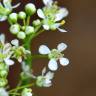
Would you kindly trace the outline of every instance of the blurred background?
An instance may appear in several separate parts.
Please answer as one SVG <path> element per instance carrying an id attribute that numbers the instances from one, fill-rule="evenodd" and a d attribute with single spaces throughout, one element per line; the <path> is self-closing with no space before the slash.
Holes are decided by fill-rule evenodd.
<path id="1" fill-rule="evenodd" d="M 42 34 L 32 41 L 32 51 L 35 55 L 37 53 L 39 45 L 43 44 L 47 44 L 50 48 L 52 48 L 56 47 L 58 43 L 62 42 L 66 42 L 64 43 L 68 44 L 68 49 L 64 52 L 66 57 L 70 59 L 70 63 L 69 66 L 65 67 L 62 67 L 60 66 L 58 71 L 56 72 L 55 77 L 53 81 L 53 86 L 49 88 L 34 88 L 33 91 L 38 96 L 96 96 L 96 0 L 56 0 L 58 1 L 60 6 L 68 7 L 66 8 L 68 9 L 70 14 L 69 15 L 66 19 L 66 23 L 64 27 L 68 32 L 66 33 L 61 33 L 57 31 L 55 32 L 46 32 Z M 15 87 L 17 82 L 18 82 L 18 78 L 20 70 L 20 64 L 16 63 L 15 66 L 11 67 L 10 72 L 9 79 L 9 83 L 10 83 L 12 88 L 14 88 Z M 33 61 L 34 73 L 39 74 L 44 66 L 46 65 L 47 67 L 48 60 L 43 59 L 41 60 L 35 60 Z M 14 4 L 19 3 L 17 2 L 22 2 L 21 6 L 18 8 L 16 8 L 20 10 L 14 10 L 18 12 L 21 10 L 24 10 L 24 5 L 29 2 L 32 2 L 36 4 L 37 8 L 44 6 L 42 4 L 42 0 L 14 0 Z M 8 30 L 9 25 L 4 22 L 1 24 L 0 22 L 0 33 L 3 32 L 5 32 L 7 37 L 7 40 L 11 40 L 15 37 L 11 35 Z"/>

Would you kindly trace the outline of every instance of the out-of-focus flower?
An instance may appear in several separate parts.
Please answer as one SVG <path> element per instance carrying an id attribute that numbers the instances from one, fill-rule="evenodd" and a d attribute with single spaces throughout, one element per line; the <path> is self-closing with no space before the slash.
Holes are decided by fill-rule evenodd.
<path id="1" fill-rule="evenodd" d="M 32 89 L 27 88 L 23 89 L 23 90 L 21 94 L 21 96 L 32 96 Z"/>
<path id="2" fill-rule="evenodd" d="M 42 9 L 38 9 L 37 12 L 38 16 L 43 19 L 42 23 L 43 21 L 43 28 L 46 30 L 51 30 L 49 29 L 54 30 L 58 29 L 60 32 L 68 32 L 65 30 L 60 28 L 60 26 L 64 25 L 65 24 L 65 20 L 61 20 L 68 15 L 68 10 L 66 8 L 58 7 L 57 2 L 53 2 L 53 0 L 43 0 L 43 2 L 45 5 L 46 6 Z"/>
<path id="3" fill-rule="evenodd" d="M 36 84 L 37 86 L 42 87 L 50 87 L 52 85 L 52 81 L 51 80 L 53 79 L 54 75 L 54 73 L 49 71 L 49 72 L 46 73 L 46 69 L 45 67 L 42 71 L 42 75 L 37 77 Z"/>
<path id="4" fill-rule="evenodd" d="M 69 60 L 63 56 L 65 55 L 61 53 L 63 52 L 61 51 L 64 51 L 67 47 L 68 46 L 64 43 L 60 43 L 59 45 L 58 43 L 57 49 L 53 49 L 51 50 L 45 45 L 41 45 L 39 48 L 39 53 L 45 55 L 47 55 L 47 53 L 50 60 L 48 64 L 49 69 L 53 71 L 55 71 L 59 68 L 58 67 L 57 61 L 59 60 L 60 64 L 63 66 L 65 66 L 69 64 Z"/>
<path id="5" fill-rule="evenodd" d="M 20 4 L 21 3 L 16 4 L 18 5 L 12 6 L 11 2 L 12 4 L 12 0 L 3 0 L 3 4 L 2 5 L 0 1 L 0 21 L 5 21 L 10 13 L 11 13 L 13 9 L 18 7 Z"/>
<path id="6" fill-rule="evenodd" d="M 14 64 L 14 61 L 10 59 L 12 54 L 11 48 L 12 48 L 11 44 L 9 43 L 5 43 L 5 36 L 6 35 L 2 34 L 0 36 L 0 62 L 4 62 L 5 64 L 9 66 Z"/>
<path id="7" fill-rule="evenodd" d="M 0 88 L 0 96 L 9 96 L 7 91 L 3 88 Z"/>
<path id="8" fill-rule="evenodd" d="M 27 55 L 32 53 L 30 51 L 25 49 L 23 46 L 19 46 L 19 41 L 16 39 L 15 39 L 11 41 L 12 46 L 13 44 L 12 50 L 13 54 L 12 57 L 15 58 L 20 62 L 22 62 L 22 59 L 23 57 L 26 58 L 26 54 Z"/>

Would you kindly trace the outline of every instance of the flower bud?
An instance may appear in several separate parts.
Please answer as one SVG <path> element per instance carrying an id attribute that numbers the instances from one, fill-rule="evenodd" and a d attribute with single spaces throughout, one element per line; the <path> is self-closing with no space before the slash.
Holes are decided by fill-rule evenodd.
<path id="1" fill-rule="evenodd" d="M 25 19 L 26 17 L 26 13 L 22 11 L 20 13 L 19 11 L 18 17 L 21 19 Z"/>
<path id="2" fill-rule="evenodd" d="M 21 28 L 24 32 L 26 27 L 26 26 L 22 26 Z"/>
<path id="3" fill-rule="evenodd" d="M 9 73 L 5 70 L 1 70 L 3 71 L 0 71 L 0 77 L 6 77 L 8 74 Z"/>
<path id="4" fill-rule="evenodd" d="M 19 24 L 13 24 L 15 25 L 11 25 L 10 30 L 10 31 L 12 34 L 16 34 L 20 31 L 20 27 Z"/>
<path id="5" fill-rule="evenodd" d="M 33 25 L 36 26 L 40 25 L 41 23 L 39 19 L 33 21 Z"/>
<path id="6" fill-rule="evenodd" d="M 18 17 L 17 13 L 11 13 L 9 16 L 9 18 L 10 22 L 15 23 L 17 22 Z"/>
<path id="7" fill-rule="evenodd" d="M 35 32 L 34 27 L 30 26 L 27 26 L 25 30 L 26 35 L 27 35 L 31 34 Z"/>
<path id="8" fill-rule="evenodd" d="M 7 79 L 3 78 L 0 78 L 0 87 L 4 87 L 8 82 Z"/>
<path id="9" fill-rule="evenodd" d="M 20 31 L 17 35 L 18 38 L 21 39 L 25 39 L 26 36 L 24 32 L 22 31 Z"/>
<path id="10" fill-rule="evenodd" d="M 5 69 L 6 71 L 8 68 L 9 67 L 5 65 L 7 64 L 2 63 L 1 65 L 0 63 L 1 67 L 0 65 L 0 71 Z"/>
<path id="11" fill-rule="evenodd" d="M 31 16 L 32 15 L 36 12 L 36 8 L 34 4 L 30 3 L 29 3 L 25 6 L 25 10 L 27 14 Z"/>

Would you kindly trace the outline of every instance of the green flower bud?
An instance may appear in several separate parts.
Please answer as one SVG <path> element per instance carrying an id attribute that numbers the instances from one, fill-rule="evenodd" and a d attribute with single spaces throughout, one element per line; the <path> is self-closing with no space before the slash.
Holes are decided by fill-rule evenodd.
<path id="1" fill-rule="evenodd" d="M 11 25 L 10 30 L 10 31 L 12 34 L 16 34 L 20 31 L 20 27 L 19 24 L 13 24 L 15 25 Z"/>
<path id="2" fill-rule="evenodd" d="M 9 15 L 9 21 L 13 23 L 16 23 L 18 18 L 18 17 L 17 13 L 13 13 Z"/>
<path id="3" fill-rule="evenodd" d="M 7 79 L 3 78 L 0 78 L 0 87 L 4 87 L 8 82 Z"/>
<path id="4" fill-rule="evenodd" d="M 21 39 L 25 39 L 26 36 L 24 32 L 22 31 L 20 31 L 17 35 L 18 38 Z"/>
<path id="5" fill-rule="evenodd" d="M 33 25 L 36 26 L 40 25 L 41 23 L 39 19 L 33 21 Z"/>
<path id="6" fill-rule="evenodd" d="M 0 63 L 1 67 L 0 65 L 0 71 L 5 69 L 6 71 L 8 68 L 8 66 L 6 64 L 2 63 Z"/>
<path id="7" fill-rule="evenodd" d="M 20 13 L 19 11 L 18 17 L 21 19 L 25 19 L 26 17 L 26 13 L 22 11 Z"/>
<path id="8" fill-rule="evenodd" d="M 38 76 L 36 81 L 36 85 L 39 87 L 43 87 L 44 81 L 44 77 L 42 76 Z"/>
<path id="9" fill-rule="evenodd" d="M 35 32 L 34 27 L 30 26 L 27 26 L 25 30 L 26 35 L 27 35 L 31 34 Z"/>
<path id="10" fill-rule="evenodd" d="M 30 3 L 29 3 L 25 6 L 25 10 L 27 14 L 31 16 L 32 15 L 36 12 L 36 8 L 34 4 Z"/>
<path id="11" fill-rule="evenodd" d="M 3 71 L 0 71 L 0 77 L 6 77 L 8 74 L 9 73 L 5 70 L 1 70 Z"/>
<path id="12" fill-rule="evenodd" d="M 26 27 L 26 26 L 22 26 L 21 28 L 24 32 Z"/>

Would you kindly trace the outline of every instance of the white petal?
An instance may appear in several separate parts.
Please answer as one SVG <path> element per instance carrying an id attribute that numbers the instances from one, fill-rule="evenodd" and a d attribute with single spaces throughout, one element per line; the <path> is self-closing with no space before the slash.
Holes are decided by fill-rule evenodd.
<path id="1" fill-rule="evenodd" d="M 12 7 L 12 8 L 16 8 L 20 6 L 21 3 L 19 3 L 13 6 Z"/>
<path id="2" fill-rule="evenodd" d="M 46 67 L 44 67 L 42 71 L 42 75 L 43 77 L 46 72 Z"/>
<path id="3" fill-rule="evenodd" d="M 56 28 L 61 32 L 68 32 L 65 30 L 60 28 Z"/>
<path id="4" fill-rule="evenodd" d="M 57 47 L 58 51 L 62 52 L 63 51 L 67 48 L 67 45 L 64 43 L 60 43 L 60 45 L 59 43 Z"/>
<path id="5" fill-rule="evenodd" d="M 55 21 L 60 21 L 61 20 L 68 15 L 69 12 L 68 11 L 66 8 L 61 8 L 58 12 L 55 17 Z"/>
<path id="6" fill-rule="evenodd" d="M 45 78 L 51 80 L 49 79 L 53 79 L 54 75 L 54 73 L 49 71 L 50 72 L 46 73 Z"/>
<path id="7" fill-rule="evenodd" d="M 0 20 L 1 22 L 6 20 L 7 18 L 7 16 L 0 16 Z"/>
<path id="8" fill-rule="evenodd" d="M 19 63 L 23 62 L 22 61 L 22 57 L 19 57 L 18 60 Z"/>
<path id="9" fill-rule="evenodd" d="M 49 69 L 53 71 L 56 71 L 58 69 L 58 65 L 56 61 L 57 60 L 51 59 L 48 64 Z"/>
<path id="10" fill-rule="evenodd" d="M 60 58 L 60 64 L 63 66 L 67 66 L 69 64 L 69 60 L 66 58 Z"/>
<path id="11" fill-rule="evenodd" d="M 49 5 L 51 6 L 53 2 L 53 0 L 43 0 L 43 2 L 46 6 Z"/>
<path id="12" fill-rule="evenodd" d="M 11 9 L 12 7 L 11 3 L 13 1 L 11 0 L 3 0 L 3 5 L 4 3 L 5 8 L 7 8 Z"/>
<path id="13" fill-rule="evenodd" d="M 6 59 L 4 60 L 7 65 L 9 66 L 14 64 L 14 61 L 10 59 Z"/>
<path id="14" fill-rule="evenodd" d="M 0 38 L 1 43 L 3 43 L 4 45 L 5 41 L 5 36 L 6 35 L 2 34 L 1 33 Z"/>
<path id="15" fill-rule="evenodd" d="M 43 19 L 45 19 L 45 16 L 42 10 L 40 9 L 38 9 L 37 12 L 38 16 Z"/>
<path id="16" fill-rule="evenodd" d="M 50 53 L 51 52 L 49 48 L 45 45 L 41 45 L 39 48 L 39 53 L 42 54 L 46 55 Z"/>
<path id="17" fill-rule="evenodd" d="M 11 41 L 11 44 L 17 46 L 19 46 L 19 41 L 16 39 L 15 39 Z"/>
<path id="18" fill-rule="evenodd" d="M 7 91 L 3 88 L 0 88 L 0 96 L 9 96 Z"/>
<path id="19" fill-rule="evenodd" d="M 43 27 L 45 30 L 49 30 L 51 28 L 47 25 L 43 25 Z"/>
<path id="20" fill-rule="evenodd" d="M 52 84 L 51 80 L 47 79 L 46 78 L 43 86 L 46 87 L 50 87 Z"/>
<path id="21" fill-rule="evenodd" d="M 9 53 L 11 49 L 11 44 L 10 43 L 6 43 L 3 49 L 3 54 L 8 54 L 9 56 L 8 52 Z"/>

